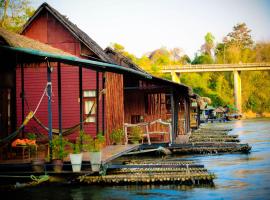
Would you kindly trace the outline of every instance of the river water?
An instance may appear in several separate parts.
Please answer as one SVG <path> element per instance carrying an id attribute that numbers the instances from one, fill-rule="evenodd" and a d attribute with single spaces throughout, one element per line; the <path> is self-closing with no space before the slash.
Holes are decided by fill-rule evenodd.
<path id="1" fill-rule="evenodd" d="M 214 186 L 197 186 L 193 187 L 189 186 L 167 185 L 148 185 L 142 186 L 138 185 L 128 186 L 115 186 L 111 187 L 91 186 L 51 186 L 23 189 L 9 194 L 10 199 L 35 199 L 39 200 L 44 199 L 74 199 L 78 200 L 87 199 L 106 199 L 117 200 L 132 199 L 136 200 L 153 199 L 157 200 L 170 199 L 260 199 L 270 199 L 270 119 L 257 119 L 253 120 L 242 120 L 219 124 L 212 124 L 216 126 L 234 127 L 230 134 L 238 134 L 242 143 L 249 143 L 252 147 L 251 154 L 237 154 L 199 155 L 187 156 L 183 157 L 179 156 L 174 159 L 182 159 L 193 160 L 200 164 L 204 164 L 208 170 L 215 173 L 217 177 L 214 181 Z"/>

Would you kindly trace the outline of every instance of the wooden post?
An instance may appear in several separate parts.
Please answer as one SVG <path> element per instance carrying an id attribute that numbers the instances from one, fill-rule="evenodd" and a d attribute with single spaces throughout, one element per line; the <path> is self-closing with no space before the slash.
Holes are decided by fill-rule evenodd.
<path id="1" fill-rule="evenodd" d="M 83 94 L 82 87 L 83 87 L 82 83 L 83 85 L 82 80 L 82 66 L 79 66 L 79 96 L 80 102 L 79 100 L 80 114 L 80 131 L 84 130 L 83 129 Z M 82 148 L 82 137 L 80 133 L 80 142 Z"/>
<path id="2" fill-rule="evenodd" d="M 99 131 L 99 73 L 100 72 L 96 71 L 96 131 L 97 135 Z"/>
<path id="3" fill-rule="evenodd" d="M 242 112 L 242 108 L 241 93 L 241 79 L 240 74 L 241 72 L 236 70 L 234 72 L 233 70 L 234 78 L 234 94 L 235 106 L 237 109 L 240 114 Z"/>
<path id="4" fill-rule="evenodd" d="M 185 99 L 186 105 L 186 109 L 185 109 L 187 114 L 186 117 L 186 127 L 187 133 L 190 132 L 190 101 L 188 96 L 186 96 Z"/>
<path id="5" fill-rule="evenodd" d="M 105 134 L 105 96 L 103 91 L 102 98 L 102 132 L 104 136 Z M 106 73 L 102 72 L 102 90 L 106 89 L 105 88 L 105 74 Z"/>
<path id="6" fill-rule="evenodd" d="M 24 117 L 24 98 L 25 94 L 23 93 L 25 93 L 24 88 L 24 66 L 25 65 L 21 64 L 21 110 L 22 114 L 21 112 L 22 123 L 23 123 L 25 118 Z M 22 133 L 22 137 L 24 137 L 24 128 L 23 126 Z"/>
<path id="7" fill-rule="evenodd" d="M 48 122 L 49 134 L 48 132 L 49 136 L 49 154 L 50 162 L 52 159 L 52 115 L 51 100 L 52 94 L 51 96 L 51 92 L 52 86 L 51 79 L 52 67 L 51 69 L 48 59 L 47 61 L 47 87 L 48 103 Z"/>
<path id="8" fill-rule="evenodd" d="M 178 115 L 177 109 L 178 109 L 176 105 L 175 97 L 173 89 L 172 88 L 170 96 L 171 100 L 171 114 L 172 122 L 171 120 L 172 132 L 172 143 L 175 143 L 177 129 Z"/>
<path id="9" fill-rule="evenodd" d="M 198 103 L 197 105 L 197 130 L 199 128 L 200 124 L 200 107 Z"/>
<path id="10" fill-rule="evenodd" d="M 58 81 L 58 118 L 59 130 L 60 146 L 60 156 L 62 160 L 63 157 L 63 152 L 62 135 L 62 100 L 61 83 L 61 66 L 59 62 L 58 63 L 57 69 Z"/>

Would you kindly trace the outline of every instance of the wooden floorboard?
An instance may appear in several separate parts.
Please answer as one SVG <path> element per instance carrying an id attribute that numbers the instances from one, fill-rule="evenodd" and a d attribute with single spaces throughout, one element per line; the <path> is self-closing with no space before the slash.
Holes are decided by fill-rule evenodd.
<path id="1" fill-rule="evenodd" d="M 106 146 L 106 147 L 102 149 L 102 163 L 104 163 L 104 164 L 113 160 L 133 150 L 135 150 L 139 148 L 140 144 L 129 144 L 127 145 L 114 145 Z M 2 160 L 1 159 L 0 164 L 27 164 L 32 162 L 30 161 L 34 158 L 29 158 L 27 159 L 16 159 Z M 90 161 L 90 156 L 88 152 L 83 152 L 83 161 L 91 162 Z M 66 162 L 70 162 L 70 159 L 68 155 L 64 160 Z"/>

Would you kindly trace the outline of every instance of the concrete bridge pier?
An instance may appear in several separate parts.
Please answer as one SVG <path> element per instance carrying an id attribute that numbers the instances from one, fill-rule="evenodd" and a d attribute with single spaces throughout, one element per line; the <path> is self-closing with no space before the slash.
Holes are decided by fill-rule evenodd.
<path id="1" fill-rule="evenodd" d="M 180 79 L 180 73 L 178 72 L 176 72 L 172 70 L 171 72 L 172 80 L 173 82 L 180 83 L 181 82 Z"/>
<path id="2" fill-rule="evenodd" d="M 241 76 L 240 78 L 241 71 L 234 70 L 233 72 L 234 76 L 234 98 L 235 106 L 240 114 L 241 112 L 242 114 L 242 107 L 241 90 Z"/>

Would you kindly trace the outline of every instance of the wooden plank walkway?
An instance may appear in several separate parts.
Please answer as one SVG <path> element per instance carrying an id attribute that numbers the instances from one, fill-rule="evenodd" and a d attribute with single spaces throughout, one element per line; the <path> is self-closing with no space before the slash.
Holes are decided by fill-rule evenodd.
<path id="1" fill-rule="evenodd" d="M 139 149 L 140 145 L 141 144 L 129 144 L 125 145 L 112 145 L 105 147 L 102 151 L 102 163 L 104 164 L 109 162 L 120 156 L 124 155 L 124 154 L 134 150 Z"/>
<path id="2" fill-rule="evenodd" d="M 102 149 L 102 163 L 104 164 L 109 162 L 129 152 L 140 148 L 140 144 L 129 144 L 127 145 L 114 145 L 106 146 L 106 147 Z M 0 160 L 0 165 L 3 164 L 27 164 L 31 163 L 32 158 L 28 158 L 26 159 L 14 159 L 4 160 Z M 90 162 L 90 156 L 88 152 L 83 152 L 83 161 L 87 161 Z M 70 162 L 70 159 L 68 155 L 64 160 L 66 162 Z"/>
<path id="3" fill-rule="evenodd" d="M 112 145 L 106 146 L 106 147 L 102 149 L 101 154 L 102 152 L 102 163 L 104 164 L 109 162 L 131 151 L 139 149 L 140 145 L 141 144 L 129 144 L 125 145 Z M 90 156 L 88 152 L 84 152 L 83 155 L 83 161 L 90 161 Z M 69 159 L 68 157 L 66 161 L 69 161 Z"/>

